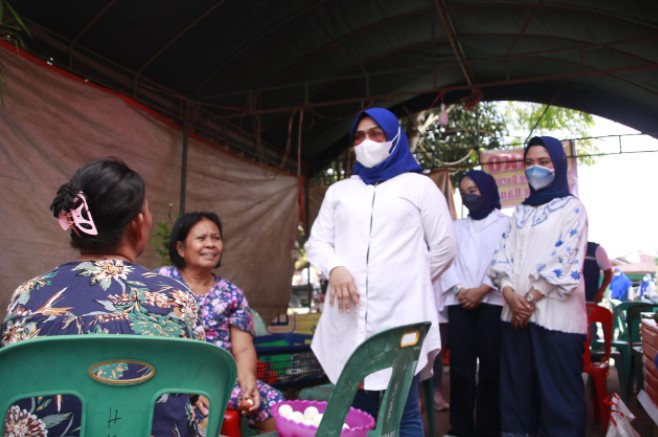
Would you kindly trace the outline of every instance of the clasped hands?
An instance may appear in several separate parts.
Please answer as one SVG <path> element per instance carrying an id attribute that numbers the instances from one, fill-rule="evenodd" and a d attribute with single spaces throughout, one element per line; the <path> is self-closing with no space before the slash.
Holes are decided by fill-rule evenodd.
<path id="1" fill-rule="evenodd" d="M 535 305 L 527 301 L 525 297 L 515 293 L 514 289 L 510 287 L 504 287 L 503 291 L 503 295 L 512 312 L 512 318 L 511 322 L 513 327 L 516 329 L 523 329 L 527 327 L 529 320 L 535 309 Z M 533 289 L 532 289 L 527 293 L 532 293 L 533 297 L 535 297 L 535 302 L 541 299 L 542 295 Z"/>
<path id="2" fill-rule="evenodd" d="M 472 309 L 477 307 L 480 303 L 485 294 L 489 292 L 491 288 L 485 285 L 475 288 L 460 288 L 457 293 L 456 296 L 461 306 L 465 309 Z"/>

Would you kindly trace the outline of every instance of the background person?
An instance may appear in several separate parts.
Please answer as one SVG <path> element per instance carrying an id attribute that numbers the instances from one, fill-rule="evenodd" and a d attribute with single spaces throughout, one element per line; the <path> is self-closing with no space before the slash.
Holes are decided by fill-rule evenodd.
<path id="1" fill-rule="evenodd" d="M 553 137 L 533 137 L 525 148 L 524 157 L 526 177 L 530 186 L 530 196 L 516 207 L 510 225 L 504 234 L 493 260 L 490 275 L 495 284 L 501 287 L 505 302 L 502 313 L 501 340 L 501 434 L 511 436 L 532 435 L 583 437 L 586 431 L 587 411 L 582 377 L 583 365 L 582 356 L 586 339 L 587 325 L 584 283 L 581 272 L 586 253 L 587 233 L 587 216 L 583 203 L 569 192 L 567 177 L 567 159 L 561 142 Z"/>
<path id="2" fill-rule="evenodd" d="M 421 168 L 410 152 L 407 137 L 394 113 L 382 108 L 372 108 L 361 111 L 356 117 L 349 134 L 356 156 L 353 177 L 334 183 L 327 191 L 305 247 L 308 260 L 329 277 L 328 296 L 312 342 L 312 348 L 329 379 L 335 384 L 346 361 L 359 344 L 379 331 L 411 323 L 430 321 L 432 325 L 423 344 L 416 372 L 402 418 L 400 430 L 401 436 L 423 436 L 423 424 L 419 404 L 419 373 L 424 370 L 429 378 L 435 357 L 441 346 L 432 280 L 438 278 L 455 256 L 455 241 L 451 217 L 444 197 L 432 180 L 420 174 Z M 378 399 L 381 391 L 386 389 L 390 373 L 385 371 L 366 377 L 363 389 L 357 394 L 354 405 L 376 417 Z"/>
<path id="3" fill-rule="evenodd" d="M 593 242 L 587 242 L 587 251 L 583 267 L 583 274 L 585 282 L 586 300 L 588 302 L 598 303 L 602 300 L 605 292 L 612 279 L 612 266 L 606 251 L 600 244 Z M 600 277 L 603 272 L 603 278 Z"/>
<path id="4" fill-rule="evenodd" d="M 162 267 L 157 272 L 176 279 L 187 285 L 195 295 L 199 306 L 206 340 L 231 352 L 235 359 L 237 367 L 237 382 L 232 391 L 228 405 L 229 409 L 240 410 L 240 400 L 253 404 L 244 412 L 250 425 L 264 432 L 276 430 L 275 422 L 270 410 L 272 405 L 284 399 L 280 392 L 256 378 L 257 354 L 253 343 L 254 323 L 247 300 L 241 289 L 231 282 L 213 273 L 213 269 L 219 267 L 223 250 L 223 237 L 222 226 L 219 218 L 214 212 L 194 212 L 182 215 L 173 225 L 169 242 L 169 255 L 174 265 Z M 202 413 L 207 415 L 207 407 L 198 405 Z"/>
<path id="5" fill-rule="evenodd" d="M 619 267 L 615 267 L 612 279 L 610 285 L 610 297 L 615 300 L 622 301 L 627 301 L 632 298 L 631 293 L 632 285 L 632 281 L 628 277 Z"/>
<path id="6" fill-rule="evenodd" d="M 2 346 L 41 336 L 103 333 L 178 337 L 203 339 L 203 331 L 197 318 L 197 303 L 190 291 L 178 282 L 154 273 L 135 263 L 136 257 L 143 252 L 147 244 L 152 221 L 142 177 L 118 159 L 101 159 L 89 163 L 77 170 L 68 183 L 59 188 L 50 208 L 62 227 L 70 232 L 71 244 L 80 254 L 77 260 L 65 263 L 19 286 L 12 297 L 2 328 Z M 81 405 L 79 399 L 72 395 L 38 397 L 21 401 L 9 411 L 4 435 L 21 435 L 76 436 L 80 434 Z M 188 395 L 170 394 L 160 398 L 154 407 L 153 436 L 194 435 L 187 418 Z"/>
<path id="7" fill-rule="evenodd" d="M 455 228 L 458 250 L 457 258 L 440 279 L 444 291 L 444 304 L 447 308 L 450 334 L 449 346 L 450 352 L 450 382 L 451 386 L 450 435 L 459 436 L 500 436 L 499 384 L 500 336 L 501 313 L 503 302 L 502 296 L 487 274 L 494 253 L 509 222 L 509 218 L 500 212 L 501 206 L 497 183 L 492 176 L 480 170 L 470 170 L 459 179 L 459 190 L 463 203 L 469 211 L 468 217 L 455 221 Z"/>
<path id="8" fill-rule="evenodd" d="M 605 292 L 612 279 L 612 266 L 606 251 L 600 244 L 591 241 L 587 243 L 587 251 L 583 267 L 583 273 L 585 284 L 586 301 L 589 303 L 599 303 L 603 298 Z M 589 328 L 590 334 L 590 339 L 599 339 L 597 323 L 592 323 Z M 603 278 L 600 277 L 603 272 Z"/>
<path id="9" fill-rule="evenodd" d="M 638 294 L 640 299 L 644 299 L 650 301 L 655 297 L 656 293 L 656 286 L 650 273 L 646 273 L 643 277 L 642 281 L 639 288 Z"/>

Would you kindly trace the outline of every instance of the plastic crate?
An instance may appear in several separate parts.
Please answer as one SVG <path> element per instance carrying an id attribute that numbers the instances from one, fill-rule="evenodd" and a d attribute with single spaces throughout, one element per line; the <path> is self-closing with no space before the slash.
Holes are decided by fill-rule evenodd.
<path id="1" fill-rule="evenodd" d="M 322 368 L 310 347 L 312 336 L 300 334 L 287 333 L 285 334 L 276 334 L 254 337 L 254 343 L 258 357 L 257 366 L 257 378 L 277 388 L 303 387 L 325 383 L 328 380 Z"/>

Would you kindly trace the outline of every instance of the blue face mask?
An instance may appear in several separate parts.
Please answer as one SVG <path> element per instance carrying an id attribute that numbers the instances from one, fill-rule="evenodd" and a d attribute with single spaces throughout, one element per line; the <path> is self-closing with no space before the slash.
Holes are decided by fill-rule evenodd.
<path id="1" fill-rule="evenodd" d="M 541 166 L 536 165 L 526 168 L 525 175 L 530 185 L 533 189 L 537 191 L 547 187 L 553 182 L 555 175 L 554 170 Z"/>

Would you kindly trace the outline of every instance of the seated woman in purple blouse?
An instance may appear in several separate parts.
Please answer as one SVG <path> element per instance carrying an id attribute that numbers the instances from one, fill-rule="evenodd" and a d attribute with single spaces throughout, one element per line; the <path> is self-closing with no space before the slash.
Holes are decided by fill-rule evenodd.
<path id="1" fill-rule="evenodd" d="M 240 409 L 239 401 L 247 402 L 250 406 L 245 412 L 249 424 L 263 432 L 268 432 L 276 429 L 274 420 L 270 412 L 270 406 L 284 399 L 280 392 L 256 378 L 256 368 L 257 358 L 253 341 L 254 325 L 247 301 L 242 291 L 234 284 L 213 273 L 213 269 L 219 267 L 223 248 L 223 238 L 221 222 L 216 214 L 211 212 L 196 212 L 183 214 L 172 227 L 169 244 L 169 253 L 174 266 L 166 266 L 159 269 L 158 273 L 175 278 L 187 285 L 193 292 L 198 302 L 207 340 L 231 352 L 236 360 L 238 379 L 228 404 L 229 409 Z"/>

